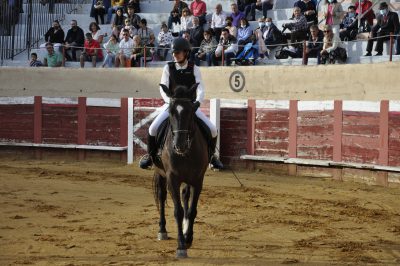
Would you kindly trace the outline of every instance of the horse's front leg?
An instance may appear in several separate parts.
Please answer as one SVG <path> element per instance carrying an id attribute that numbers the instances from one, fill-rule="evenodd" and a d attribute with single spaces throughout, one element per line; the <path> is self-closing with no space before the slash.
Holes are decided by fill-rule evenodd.
<path id="1" fill-rule="evenodd" d="M 183 233 L 182 226 L 184 214 L 184 211 L 182 205 L 181 206 L 180 187 L 181 183 L 174 180 L 175 178 L 172 177 L 168 179 L 168 185 L 171 196 L 173 200 L 174 206 L 174 214 L 177 225 L 178 233 L 178 244 L 176 256 L 179 258 L 186 258 L 187 256 L 187 250 L 185 244 L 185 239 Z"/>
<path id="2" fill-rule="evenodd" d="M 192 200 L 190 206 L 188 210 L 187 219 L 188 217 L 188 223 L 187 228 L 184 234 L 185 238 L 185 242 L 186 248 L 190 248 L 192 244 L 193 240 L 193 232 L 194 222 L 197 215 L 197 206 L 200 195 L 202 188 L 202 184 L 200 183 L 199 185 L 195 186 L 192 187 L 193 197 L 192 195 Z"/>
<path id="3" fill-rule="evenodd" d="M 168 235 L 166 229 L 165 208 L 165 203 L 167 195 L 166 178 L 162 177 L 160 174 L 155 177 L 157 180 L 155 185 L 157 186 L 157 192 L 156 190 L 158 201 L 160 218 L 159 223 L 158 241 L 159 240 L 166 240 L 168 239 Z"/>
<path id="4" fill-rule="evenodd" d="M 189 207 L 189 203 L 191 191 L 191 186 L 189 185 L 185 185 L 184 189 L 182 191 L 183 206 L 184 210 L 183 227 L 183 233 L 186 240 L 186 236 L 189 224 L 188 211 Z"/>

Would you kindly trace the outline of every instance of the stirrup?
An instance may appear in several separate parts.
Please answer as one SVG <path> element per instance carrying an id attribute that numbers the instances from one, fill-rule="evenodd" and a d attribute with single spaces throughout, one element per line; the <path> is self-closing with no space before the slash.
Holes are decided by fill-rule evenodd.
<path id="1" fill-rule="evenodd" d="M 153 162 L 151 156 L 148 154 L 142 156 L 139 163 L 139 167 L 143 169 L 150 169 L 153 164 Z"/>

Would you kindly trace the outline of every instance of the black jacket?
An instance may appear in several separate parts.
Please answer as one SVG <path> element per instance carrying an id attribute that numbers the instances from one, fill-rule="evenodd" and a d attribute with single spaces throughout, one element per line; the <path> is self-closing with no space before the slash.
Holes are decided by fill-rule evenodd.
<path id="1" fill-rule="evenodd" d="M 83 46 L 84 42 L 84 34 L 83 30 L 79 27 L 78 26 L 76 31 L 74 31 L 71 29 L 68 30 L 67 35 L 65 39 L 65 43 L 66 42 L 70 44 L 75 42 L 78 46 Z"/>
<path id="2" fill-rule="evenodd" d="M 195 28 L 190 29 L 190 41 L 194 49 L 195 48 L 199 48 L 201 43 L 204 38 L 203 34 L 204 32 L 203 28 L 202 26 L 198 26 Z"/>
<path id="3" fill-rule="evenodd" d="M 371 31 L 374 33 L 378 32 L 379 30 L 390 33 L 391 32 L 395 34 L 399 33 L 399 18 L 397 13 L 389 11 L 387 15 L 388 16 L 378 15 L 377 19 L 377 23 L 373 26 Z M 386 21 L 385 19 L 386 16 Z"/>
<path id="4" fill-rule="evenodd" d="M 45 40 L 46 42 L 57 43 L 64 43 L 64 39 L 65 35 L 63 30 L 60 28 L 56 33 L 55 30 L 52 26 L 46 33 L 45 36 Z"/>

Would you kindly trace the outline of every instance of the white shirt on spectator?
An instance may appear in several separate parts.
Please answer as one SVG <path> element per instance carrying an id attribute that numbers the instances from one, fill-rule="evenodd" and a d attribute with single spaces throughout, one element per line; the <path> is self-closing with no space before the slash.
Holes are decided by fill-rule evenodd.
<path id="1" fill-rule="evenodd" d="M 226 25 L 226 20 L 227 14 L 223 11 L 222 10 L 220 14 L 217 14 L 215 11 L 212 15 L 211 28 L 224 28 Z"/>
<path id="2" fill-rule="evenodd" d="M 119 44 L 120 52 L 122 54 L 126 56 L 130 56 L 132 52 L 132 50 L 134 46 L 133 40 L 130 37 L 128 41 L 125 41 L 125 39 L 122 39 Z"/>
<path id="3" fill-rule="evenodd" d="M 181 31 L 185 31 L 188 30 L 193 27 L 192 20 L 192 16 L 185 16 L 187 17 L 182 16 L 181 19 Z"/>
<path id="4" fill-rule="evenodd" d="M 103 36 L 104 38 L 104 32 L 103 34 L 102 30 L 99 29 L 95 34 L 91 33 L 92 34 L 92 38 L 97 41 L 98 41 L 100 36 Z"/>
<path id="5" fill-rule="evenodd" d="M 165 32 L 162 30 L 161 30 L 158 35 L 158 44 L 161 45 L 171 45 L 174 39 L 171 32 L 169 31 Z"/>

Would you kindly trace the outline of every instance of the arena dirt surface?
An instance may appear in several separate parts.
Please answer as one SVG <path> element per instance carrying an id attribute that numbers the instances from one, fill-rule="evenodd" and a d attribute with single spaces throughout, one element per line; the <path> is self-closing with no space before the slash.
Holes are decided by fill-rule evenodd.
<path id="1" fill-rule="evenodd" d="M 230 171 L 206 173 L 204 188 L 200 199 L 193 246 L 188 253 L 191 258 L 179 260 L 175 259 L 176 233 L 172 202 L 169 198 L 167 210 L 167 228 L 171 240 L 157 241 L 158 215 L 152 194 L 152 172 L 115 162 L 81 162 L 18 160 L 3 157 L 0 163 L 0 265 L 243 265 L 261 265 L 294 264 L 300 265 L 357 264 L 400 265 L 400 191 L 398 187 L 386 188 L 349 182 L 340 182 L 327 179 L 281 176 L 260 172 L 256 173 L 240 172 L 236 173 L 245 186 L 240 186 Z"/>

